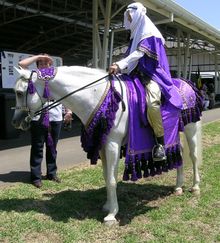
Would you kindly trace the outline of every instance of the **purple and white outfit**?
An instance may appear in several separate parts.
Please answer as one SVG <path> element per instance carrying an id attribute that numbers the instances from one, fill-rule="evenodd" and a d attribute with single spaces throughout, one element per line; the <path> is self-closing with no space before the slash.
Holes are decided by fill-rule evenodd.
<path id="1" fill-rule="evenodd" d="M 135 3 L 129 5 L 125 13 L 125 27 L 131 30 L 131 40 L 130 45 L 127 51 L 127 57 L 116 63 L 124 74 L 120 76 L 125 82 L 127 92 L 129 115 L 129 122 L 127 136 L 127 142 L 122 152 L 125 157 L 125 169 L 123 177 L 124 180 L 137 180 L 138 178 L 152 176 L 178 167 L 182 165 L 182 159 L 180 151 L 180 147 L 179 130 L 183 131 L 185 125 L 191 122 L 195 122 L 199 120 L 201 115 L 201 100 L 198 93 L 193 85 L 188 81 L 183 81 L 179 79 L 171 79 L 168 63 L 164 47 L 164 40 L 161 34 L 155 26 L 146 15 L 146 9 L 141 3 Z M 87 152 L 87 158 L 90 159 L 92 164 L 96 163 L 99 155 L 99 151 L 106 141 L 106 138 L 114 124 L 115 115 L 119 107 L 120 97 L 114 87 L 114 80 L 112 80 L 112 84 L 103 101 L 97 109 L 97 111 L 82 131 L 81 140 L 83 149 Z M 159 156 L 155 156 L 154 147 L 163 149 Z M 148 116 L 149 124 L 146 118 L 146 102 L 145 97 L 147 97 Z M 142 77 L 139 76 L 143 73 L 146 82 L 141 83 Z M 133 21 L 129 22 L 127 17 L 128 11 Z M 162 93 L 165 99 L 160 107 Z M 152 111 L 154 120 L 148 115 Z M 157 136 L 157 143 L 155 147 L 155 136 Z M 158 138 L 161 138 L 160 142 Z"/>
<path id="2" fill-rule="evenodd" d="M 155 133 L 156 137 L 160 137 L 164 136 L 164 131 L 160 112 L 161 98 L 161 92 L 166 100 L 168 100 L 176 107 L 180 109 L 182 108 L 182 101 L 177 89 L 174 85 L 170 74 L 168 62 L 165 49 L 164 47 L 165 41 L 162 35 L 153 23 L 146 15 L 146 8 L 140 3 L 134 3 L 129 5 L 124 14 L 124 24 L 126 29 L 130 29 L 131 33 L 130 44 L 126 54 L 127 57 L 116 63 L 122 72 L 130 75 L 143 74 L 147 80 L 145 80 L 148 119 Z M 128 14 L 130 14 L 132 21 L 128 21 Z"/>

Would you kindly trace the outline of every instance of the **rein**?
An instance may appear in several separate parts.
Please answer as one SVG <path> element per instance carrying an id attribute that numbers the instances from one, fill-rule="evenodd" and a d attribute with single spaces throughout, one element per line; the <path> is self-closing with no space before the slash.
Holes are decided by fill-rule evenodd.
<path id="1" fill-rule="evenodd" d="M 59 105 L 60 101 L 61 101 L 66 98 L 73 94 L 78 92 L 98 82 L 104 79 L 109 76 L 109 74 L 97 80 L 93 81 L 93 82 L 86 85 L 78 89 L 71 92 L 59 99 L 50 104 L 35 112 L 34 116 L 39 115 L 46 110 L 49 110 Z"/>
<path id="2" fill-rule="evenodd" d="M 61 101 L 66 98 L 73 94 L 74 94 L 96 83 L 112 75 L 108 74 L 80 88 L 69 93 L 68 94 L 44 107 L 43 107 L 39 110 L 34 113 L 34 116 L 41 115 L 43 112 L 48 111 L 59 105 L 60 101 Z M 123 112 L 124 112 L 126 108 L 125 105 L 123 98 L 123 90 L 121 82 L 122 81 L 115 73 L 114 75 L 119 82 L 121 90 L 121 96 L 122 108 Z M 13 107 L 10 109 L 15 109 L 24 110 L 28 112 L 29 114 L 30 110 L 28 107 L 21 107 L 15 106 L 17 107 Z M 37 90 L 34 87 L 32 83 L 31 84 L 31 93 L 32 93 Z M 32 71 L 29 79 L 27 80 L 31 80 L 32 76 L 35 71 Z M 29 116 L 28 114 L 29 119 L 27 120 L 31 120 L 30 114 Z M 111 82 L 111 79 L 108 80 Z M 41 98 L 39 94 L 40 100 Z M 27 95 L 26 98 L 27 100 Z"/>
<path id="3" fill-rule="evenodd" d="M 117 76 L 119 75 L 114 74 L 114 75 L 119 82 L 121 90 L 121 97 L 122 107 L 123 113 L 126 109 L 125 102 L 124 103 L 123 94 L 123 90 L 121 82 L 122 80 Z"/>
<path id="4" fill-rule="evenodd" d="M 93 82 L 86 85 L 78 89 L 73 91 L 59 99 L 50 104 L 35 112 L 34 116 L 40 115 L 40 114 L 46 110 L 48 110 L 52 109 L 57 106 L 59 105 L 60 101 L 61 101 L 66 98 L 73 94 L 74 94 L 94 84 L 110 76 L 109 74 L 105 76 L 104 76 L 97 80 L 93 81 Z M 122 110 L 125 111 L 126 107 L 125 109 L 125 104 L 123 100 L 123 89 L 121 84 L 121 80 L 119 79 L 117 75 L 114 75 L 117 79 L 119 82 L 122 94 L 121 92 L 121 94 Z"/>

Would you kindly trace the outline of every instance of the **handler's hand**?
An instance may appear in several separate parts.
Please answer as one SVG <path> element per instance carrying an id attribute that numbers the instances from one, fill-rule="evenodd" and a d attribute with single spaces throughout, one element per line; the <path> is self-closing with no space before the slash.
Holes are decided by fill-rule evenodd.
<path id="1" fill-rule="evenodd" d="M 109 68 L 109 74 L 117 74 L 120 70 L 118 65 L 114 63 L 115 64 L 112 64 Z"/>
<path id="2" fill-rule="evenodd" d="M 64 123 L 68 124 L 69 123 L 73 120 L 72 117 L 72 112 L 67 112 L 64 117 Z"/>
<path id="3" fill-rule="evenodd" d="M 53 62 L 53 61 L 52 57 L 49 56 L 45 54 L 46 55 L 40 55 L 42 54 L 36 56 L 38 61 L 42 61 L 52 64 Z"/>

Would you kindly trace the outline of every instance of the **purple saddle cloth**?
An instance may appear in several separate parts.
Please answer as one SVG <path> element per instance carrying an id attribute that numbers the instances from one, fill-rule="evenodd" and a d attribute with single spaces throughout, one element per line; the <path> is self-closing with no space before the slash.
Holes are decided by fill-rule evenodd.
<path id="1" fill-rule="evenodd" d="M 181 115 L 181 110 L 175 107 L 169 102 L 165 101 L 161 107 L 161 111 L 165 135 L 164 137 L 165 141 L 165 149 L 167 157 L 167 161 L 153 163 L 152 156 L 152 149 L 155 144 L 155 140 L 152 129 L 146 118 L 147 117 L 146 108 L 146 95 L 143 86 L 138 78 L 131 79 L 124 75 L 123 78 L 126 82 L 129 113 L 129 120 L 128 139 L 125 152 L 125 169 L 123 179 L 128 180 L 130 179 L 134 181 L 142 177 L 152 176 L 163 173 L 161 171 L 167 171 L 176 168 L 182 164 L 182 160 L 180 152 L 179 123 L 179 119 Z"/>
<path id="2" fill-rule="evenodd" d="M 173 79 L 174 84 L 176 87 L 180 96 L 178 97 L 173 96 L 172 99 L 182 99 L 183 107 L 181 110 L 177 108 L 169 101 L 165 100 L 161 106 L 161 111 L 164 130 L 165 150 L 167 157 L 167 161 L 157 162 L 153 162 L 152 157 L 152 149 L 155 144 L 155 140 L 152 129 L 146 118 L 147 117 L 146 108 L 146 96 L 144 88 L 138 78 L 131 79 L 124 75 L 123 79 L 126 80 L 129 113 L 129 119 L 128 140 L 124 154 L 125 156 L 125 169 L 123 177 L 124 181 L 130 179 L 134 181 L 142 177 L 154 176 L 155 175 L 178 167 L 182 165 L 182 159 L 180 151 L 180 142 L 179 131 L 184 131 L 184 126 L 191 122 L 196 122 L 200 120 L 202 109 L 202 100 L 200 92 L 196 88 L 190 81 L 179 79 Z"/>

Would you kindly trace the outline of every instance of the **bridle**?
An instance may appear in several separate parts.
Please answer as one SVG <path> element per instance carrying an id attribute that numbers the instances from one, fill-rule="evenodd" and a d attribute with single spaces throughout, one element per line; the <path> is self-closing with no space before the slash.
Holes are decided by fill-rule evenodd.
<path id="1" fill-rule="evenodd" d="M 28 122 L 30 122 L 33 116 L 31 116 L 31 110 L 28 106 L 27 103 L 28 105 L 28 98 L 29 90 L 29 86 L 26 87 L 28 88 L 21 93 L 24 93 L 25 91 L 25 105 L 23 106 L 19 106 L 11 107 L 12 110 L 18 110 L 23 111 L 28 113 L 27 117 L 25 117 L 25 121 Z M 31 80 L 33 75 L 36 71 L 34 70 L 32 70 L 29 78 L 25 79 L 26 78 L 22 78 L 25 82 L 29 83 L 29 80 Z M 43 107 L 43 101 L 37 89 L 35 87 L 35 90 L 37 94 L 38 95 L 41 102 L 41 107 Z"/>

